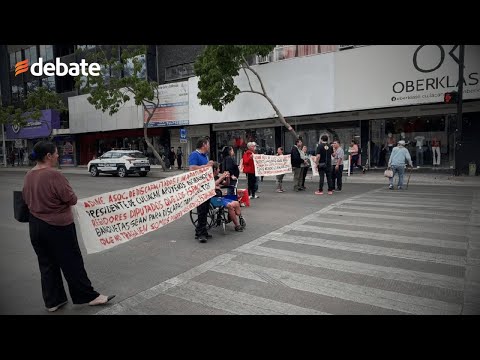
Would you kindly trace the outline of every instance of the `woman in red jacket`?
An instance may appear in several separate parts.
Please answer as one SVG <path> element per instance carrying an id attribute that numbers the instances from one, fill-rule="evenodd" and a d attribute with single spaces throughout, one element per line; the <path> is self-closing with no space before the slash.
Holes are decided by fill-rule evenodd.
<path id="1" fill-rule="evenodd" d="M 255 195 L 256 178 L 255 173 L 255 169 L 253 155 L 255 153 L 256 143 L 254 142 L 250 142 L 246 145 L 248 150 L 244 153 L 242 160 L 243 160 L 243 173 L 247 174 L 248 186 L 248 190 L 250 195 L 249 198 L 259 198 L 258 195 Z"/>

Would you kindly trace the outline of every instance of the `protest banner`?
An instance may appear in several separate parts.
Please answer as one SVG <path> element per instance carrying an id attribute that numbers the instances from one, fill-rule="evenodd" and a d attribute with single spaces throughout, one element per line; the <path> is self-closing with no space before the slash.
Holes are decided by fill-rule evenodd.
<path id="1" fill-rule="evenodd" d="M 291 155 L 284 155 L 276 156 L 272 155 L 254 154 L 254 158 L 255 172 L 256 176 L 268 176 L 279 175 L 292 172 L 291 161 Z"/>
<path id="2" fill-rule="evenodd" d="M 211 166 L 122 190 L 114 191 L 78 200 L 75 209 L 80 235 L 89 254 L 99 252 L 113 247 L 160 228 L 167 224 L 176 220 L 211 197 L 215 195 L 215 183 Z"/>
<path id="3" fill-rule="evenodd" d="M 309 155 L 310 163 L 311 163 L 312 173 L 312 177 L 315 176 L 319 176 L 318 165 L 314 160 L 316 160 L 316 156 Z"/>

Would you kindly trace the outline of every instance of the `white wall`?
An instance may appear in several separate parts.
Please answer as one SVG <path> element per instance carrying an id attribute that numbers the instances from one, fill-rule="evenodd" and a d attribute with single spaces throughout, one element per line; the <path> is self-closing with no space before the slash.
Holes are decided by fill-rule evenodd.
<path id="1" fill-rule="evenodd" d="M 70 120 L 70 130 L 71 134 L 80 133 L 126 129 L 139 128 L 143 128 L 143 107 L 136 106 L 132 99 L 128 102 L 115 114 L 110 116 L 107 110 L 104 114 L 101 110 L 97 110 L 90 104 L 87 99 L 89 95 L 80 95 L 73 97 L 68 97 L 68 103 Z"/>
<path id="2" fill-rule="evenodd" d="M 343 111 L 430 103 L 443 102 L 444 93 L 457 90 L 458 72 L 459 66 L 449 53 L 454 45 L 442 45 L 444 59 L 441 63 L 441 49 L 436 45 L 427 45 L 419 49 L 420 45 L 379 45 L 358 48 L 334 53 L 335 57 L 335 111 Z M 467 83 L 464 87 L 464 99 L 480 98 L 480 46 L 466 46 L 465 53 L 465 65 L 464 76 Z M 414 58 L 417 48 L 417 66 L 424 71 L 432 69 L 441 64 L 438 69 L 431 72 L 420 72 L 414 65 Z M 459 47 L 453 53 L 459 57 Z M 404 87 L 408 81 L 409 88 Z"/>
<path id="3" fill-rule="evenodd" d="M 333 53 L 323 55 L 289 59 L 279 62 L 266 64 L 254 67 L 259 73 L 269 96 L 279 108 L 284 116 L 291 116 L 300 114 L 315 114 L 321 112 L 332 112 L 334 103 L 333 92 L 334 80 Z M 198 92 L 198 77 L 189 78 L 189 93 L 190 125 L 227 122 L 268 118 L 276 116 L 274 110 L 265 98 L 256 94 L 239 94 L 234 101 L 226 106 L 222 112 L 217 112 L 209 106 L 200 106 L 200 100 L 195 96 Z M 248 82 L 245 75 L 241 72 L 237 81 L 241 90 L 249 89 Z M 258 82 L 252 84 L 255 90 L 261 90 Z"/>
<path id="4" fill-rule="evenodd" d="M 420 45 L 375 45 L 301 58 L 295 58 L 273 63 L 265 64 L 255 67 L 260 74 L 270 96 L 277 105 L 284 116 L 295 116 L 401 106 L 443 102 L 443 93 L 455 90 L 458 78 L 458 65 L 449 53 L 454 45 L 441 45 L 444 52 L 444 59 L 441 66 L 435 71 L 426 73 L 418 71 L 413 64 L 413 57 Z M 189 90 L 190 124 L 234 122 L 238 121 L 270 118 L 275 116 L 273 109 L 262 96 L 251 94 L 241 94 L 221 112 L 217 112 L 208 106 L 201 106 L 198 97 L 198 78 L 189 78 Z M 466 46 L 464 75 L 467 83 L 464 87 L 464 99 L 480 98 L 480 58 L 480 45 Z M 440 63 L 441 49 L 435 45 L 426 45 L 417 52 L 417 64 L 423 69 L 432 69 Z M 249 88 L 245 76 L 241 73 L 237 82 L 241 85 L 240 89 Z M 415 85 L 415 91 L 400 91 L 408 82 Z M 458 47 L 454 53 L 458 57 Z M 427 80 L 430 87 L 427 91 Z M 433 82 L 435 89 L 430 86 Z"/>

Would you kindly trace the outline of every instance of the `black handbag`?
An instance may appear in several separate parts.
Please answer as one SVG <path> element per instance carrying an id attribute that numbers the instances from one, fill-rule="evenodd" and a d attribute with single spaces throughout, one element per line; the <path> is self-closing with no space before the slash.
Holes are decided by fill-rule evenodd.
<path id="1" fill-rule="evenodd" d="M 29 218 L 30 214 L 28 207 L 23 198 L 22 191 L 15 191 L 13 192 L 14 208 L 14 216 L 17 221 L 24 223 L 29 222 Z"/>

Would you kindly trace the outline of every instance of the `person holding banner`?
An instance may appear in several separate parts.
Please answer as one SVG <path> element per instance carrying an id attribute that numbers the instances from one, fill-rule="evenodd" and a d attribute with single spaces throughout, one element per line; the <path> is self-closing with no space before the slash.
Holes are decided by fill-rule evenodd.
<path id="1" fill-rule="evenodd" d="M 222 152 L 223 159 L 220 165 L 220 172 L 224 172 L 227 171 L 230 175 L 230 181 L 227 194 L 232 195 L 235 193 L 234 189 L 237 183 L 239 175 L 239 168 L 234 158 L 234 149 L 230 146 L 225 146 Z"/>
<path id="2" fill-rule="evenodd" d="M 205 167 L 211 167 L 214 163 L 213 161 L 208 159 L 208 154 L 210 150 L 210 141 L 206 138 L 200 138 L 196 145 L 196 150 L 191 153 L 189 157 L 189 169 L 190 171 L 199 169 Z M 200 204 L 197 208 L 198 220 L 197 225 L 195 231 L 195 239 L 197 239 L 202 243 L 206 243 L 208 238 L 212 238 L 212 235 L 208 234 L 207 229 L 207 219 L 209 206 L 210 202 L 207 200 Z"/>
<path id="3" fill-rule="evenodd" d="M 240 203 L 237 201 L 230 198 L 223 197 L 221 189 L 221 185 L 225 182 L 228 177 L 230 177 L 230 172 L 226 171 L 219 175 L 219 163 L 214 163 L 212 167 L 215 181 L 216 191 L 216 197 L 221 198 L 221 202 L 224 207 L 228 210 L 229 217 L 235 225 L 235 231 L 242 232 L 244 228 L 241 224 L 239 220 L 244 220 L 241 213 Z M 243 225 L 246 221 L 242 221 Z"/>
<path id="4" fill-rule="evenodd" d="M 54 312 L 67 303 L 67 297 L 61 276 L 62 272 L 67 282 L 71 297 L 74 304 L 104 305 L 116 295 L 107 296 L 99 294 L 93 288 L 85 270 L 81 252 L 79 246 L 71 207 L 77 203 L 77 197 L 64 175 L 55 169 L 58 162 L 58 150 L 52 142 L 40 141 L 34 147 L 29 159 L 37 162 L 36 166 L 27 172 L 24 180 L 23 197 L 30 211 L 29 227 L 31 243 L 37 255 L 41 274 L 42 293 L 46 308 L 50 312 Z"/>
<path id="5" fill-rule="evenodd" d="M 243 162 L 244 172 L 247 176 L 249 196 L 250 199 L 254 198 L 255 199 L 259 198 L 259 196 L 255 195 L 256 189 L 256 181 L 257 179 L 255 175 L 255 168 L 253 156 L 255 152 L 256 146 L 256 142 L 248 142 L 247 145 L 248 150 L 244 153 L 243 158 Z"/>
<path id="6" fill-rule="evenodd" d="M 276 175 L 276 181 L 277 187 L 276 192 L 277 192 L 281 193 L 285 191 L 283 188 L 283 179 L 285 175 L 286 174 L 279 174 L 281 175 Z M 279 147 L 277 150 L 277 156 L 282 156 L 284 155 L 283 150 L 284 152 L 283 147 Z"/>

